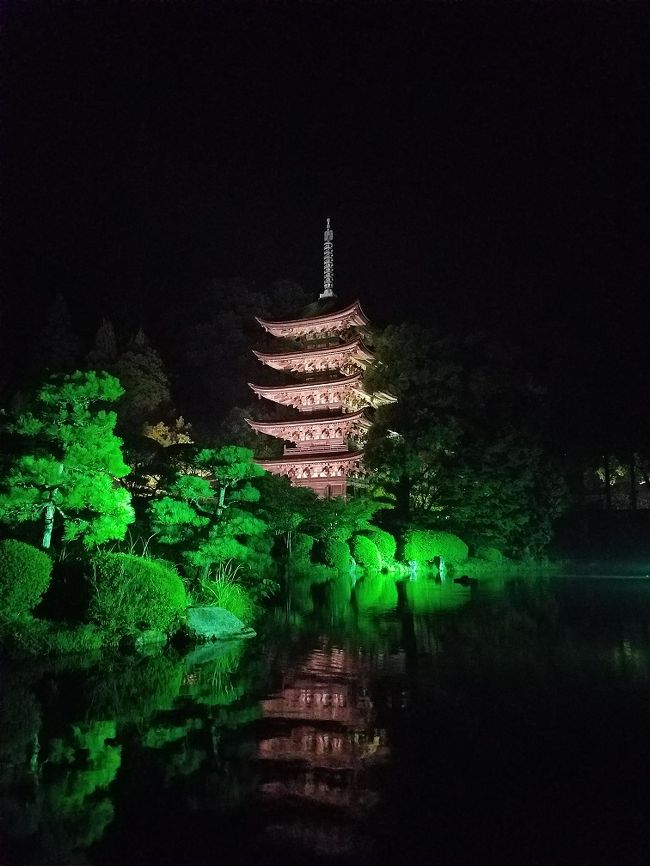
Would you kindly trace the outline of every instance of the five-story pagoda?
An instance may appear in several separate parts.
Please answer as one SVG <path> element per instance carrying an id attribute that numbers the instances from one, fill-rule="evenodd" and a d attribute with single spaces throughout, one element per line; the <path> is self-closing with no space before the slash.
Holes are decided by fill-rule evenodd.
<path id="1" fill-rule="evenodd" d="M 284 454 L 280 458 L 257 461 L 267 470 L 275 474 L 287 475 L 295 485 L 310 487 L 321 497 L 346 496 L 349 480 L 362 475 L 363 443 L 371 423 L 364 409 L 392 399 L 386 395 L 369 395 L 363 389 L 363 372 L 373 356 L 362 340 L 369 324 L 358 300 L 343 307 L 333 292 L 333 232 L 328 218 L 324 239 L 324 289 L 316 303 L 309 306 L 298 318 L 273 322 L 257 317 L 260 326 L 282 343 L 282 349 L 271 353 L 255 351 L 255 355 L 264 364 L 292 376 L 293 383 L 267 387 L 249 384 L 256 395 L 296 410 L 291 420 L 267 422 L 247 421 L 255 431 L 284 440 Z"/>

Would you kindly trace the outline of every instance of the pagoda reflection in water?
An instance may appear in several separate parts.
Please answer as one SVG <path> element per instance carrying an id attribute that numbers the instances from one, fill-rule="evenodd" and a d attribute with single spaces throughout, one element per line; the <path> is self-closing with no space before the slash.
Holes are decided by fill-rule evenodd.
<path id="1" fill-rule="evenodd" d="M 337 647 L 313 650 L 302 664 L 286 671 L 280 691 L 261 702 L 266 731 L 258 743 L 257 755 L 262 779 L 259 791 L 267 813 L 267 833 L 277 841 L 294 843 L 314 852 L 336 854 L 369 851 L 363 823 L 365 817 L 378 800 L 377 787 L 372 777 L 389 755 L 386 732 L 376 726 L 373 703 L 369 693 L 370 659 L 362 654 Z"/>

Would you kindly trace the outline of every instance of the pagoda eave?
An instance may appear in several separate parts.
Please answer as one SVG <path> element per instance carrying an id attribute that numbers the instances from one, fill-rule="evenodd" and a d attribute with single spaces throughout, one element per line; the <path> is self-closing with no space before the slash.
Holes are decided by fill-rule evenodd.
<path id="1" fill-rule="evenodd" d="M 309 373 L 322 372 L 349 367 L 352 363 L 363 367 L 375 357 L 363 344 L 360 339 L 339 345 L 324 347 L 307 351 L 301 350 L 279 353 L 270 353 L 253 350 L 256 357 L 264 364 L 280 371 L 286 371 Z"/>
<path id="2" fill-rule="evenodd" d="M 355 327 L 365 327 L 370 323 L 361 307 L 360 302 L 357 300 L 341 310 L 310 317 L 290 320 L 267 320 L 260 317 L 256 317 L 259 324 L 268 332 L 274 336 L 281 337 L 297 337 L 320 332 L 331 331 L 340 331 Z"/>
<path id="3" fill-rule="evenodd" d="M 365 415 L 363 409 L 352 413 L 330 416 L 308 418 L 304 417 L 290 421 L 266 422 L 259 422 L 249 418 L 245 419 L 251 428 L 258 432 L 273 435 L 278 435 L 273 432 L 284 428 L 293 429 L 298 429 L 306 427 L 332 427 L 343 426 L 350 427 L 357 426 L 361 428 L 370 429 L 371 421 Z"/>
<path id="4" fill-rule="evenodd" d="M 287 385 L 258 386 L 253 383 L 248 383 L 249 387 L 257 394 L 264 397 L 268 394 L 278 394 L 284 392 L 301 392 L 308 388 L 313 391 L 324 390 L 334 387 L 350 387 L 361 382 L 362 378 L 361 372 L 353 375 L 342 377 L 321 382 L 308 383 L 302 383 Z"/>
<path id="5" fill-rule="evenodd" d="M 281 405 L 290 406 L 304 413 L 326 412 L 330 411 L 341 412 L 348 410 L 357 410 L 371 402 L 362 387 L 362 377 L 360 373 L 350 376 L 318 382 L 305 382 L 297 384 L 280 386 L 260 386 L 249 382 L 250 389 L 260 398 L 268 399 Z"/>

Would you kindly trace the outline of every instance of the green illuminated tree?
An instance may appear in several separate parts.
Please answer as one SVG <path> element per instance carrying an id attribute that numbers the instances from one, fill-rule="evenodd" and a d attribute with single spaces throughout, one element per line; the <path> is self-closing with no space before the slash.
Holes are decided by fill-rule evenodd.
<path id="1" fill-rule="evenodd" d="M 8 462 L 0 486 L 0 520 L 11 525 L 33 522 L 42 523 L 42 547 L 50 548 L 55 522 L 61 520 L 65 542 L 81 537 L 86 547 L 124 537 L 127 527 L 134 519 L 130 494 L 118 482 L 130 472 L 122 457 L 122 442 L 114 433 L 116 414 L 101 407 L 117 401 L 123 392 L 119 381 L 106 373 L 77 372 L 42 385 L 35 397 L 32 410 L 18 416 L 7 428 L 19 453 Z"/>
<path id="2" fill-rule="evenodd" d="M 380 510 L 386 507 L 386 503 L 365 497 L 359 497 L 346 500 L 340 498 L 316 500 L 305 524 L 306 531 L 320 539 L 333 539 L 345 542 L 355 533 L 370 531 L 374 528 L 371 523 L 373 516 Z"/>
<path id="3" fill-rule="evenodd" d="M 161 496 L 151 503 L 148 510 L 152 529 L 160 543 L 185 546 L 183 557 L 187 563 L 201 569 L 207 574 L 211 566 L 231 560 L 246 561 L 252 552 L 245 540 L 261 534 L 267 529 L 267 524 L 245 507 L 260 500 L 260 491 L 250 482 L 266 473 L 253 460 L 253 452 L 248 449 L 230 445 L 215 449 L 201 449 L 192 456 L 182 470 L 176 472 Z"/>
<path id="4" fill-rule="evenodd" d="M 315 493 L 310 489 L 293 486 L 287 477 L 268 474 L 258 482 L 262 498 L 261 512 L 273 533 L 282 537 L 288 554 L 291 555 L 294 536 L 296 532 L 308 519 L 319 502 Z"/>

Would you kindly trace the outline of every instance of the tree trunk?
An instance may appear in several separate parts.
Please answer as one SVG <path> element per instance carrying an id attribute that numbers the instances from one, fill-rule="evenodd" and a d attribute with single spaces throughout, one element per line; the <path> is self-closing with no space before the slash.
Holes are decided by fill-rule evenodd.
<path id="1" fill-rule="evenodd" d="M 45 550 L 50 548 L 54 522 L 55 510 L 55 503 L 50 499 L 47 504 L 44 511 L 45 517 L 45 522 L 42 540 L 42 546 Z"/>
<path id="2" fill-rule="evenodd" d="M 609 454 L 606 454 L 604 458 L 605 487 L 605 498 L 606 510 L 610 511 L 612 506 L 611 493 L 610 459 Z"/>
<path id="3" fill-rule="evenodd" d="M 225 501 L 226 487 L 222 485 L 219 490 L 219 498 L 217 512 L 219 519 L 222 515 L 223 511 L 225 507 Z"/>

